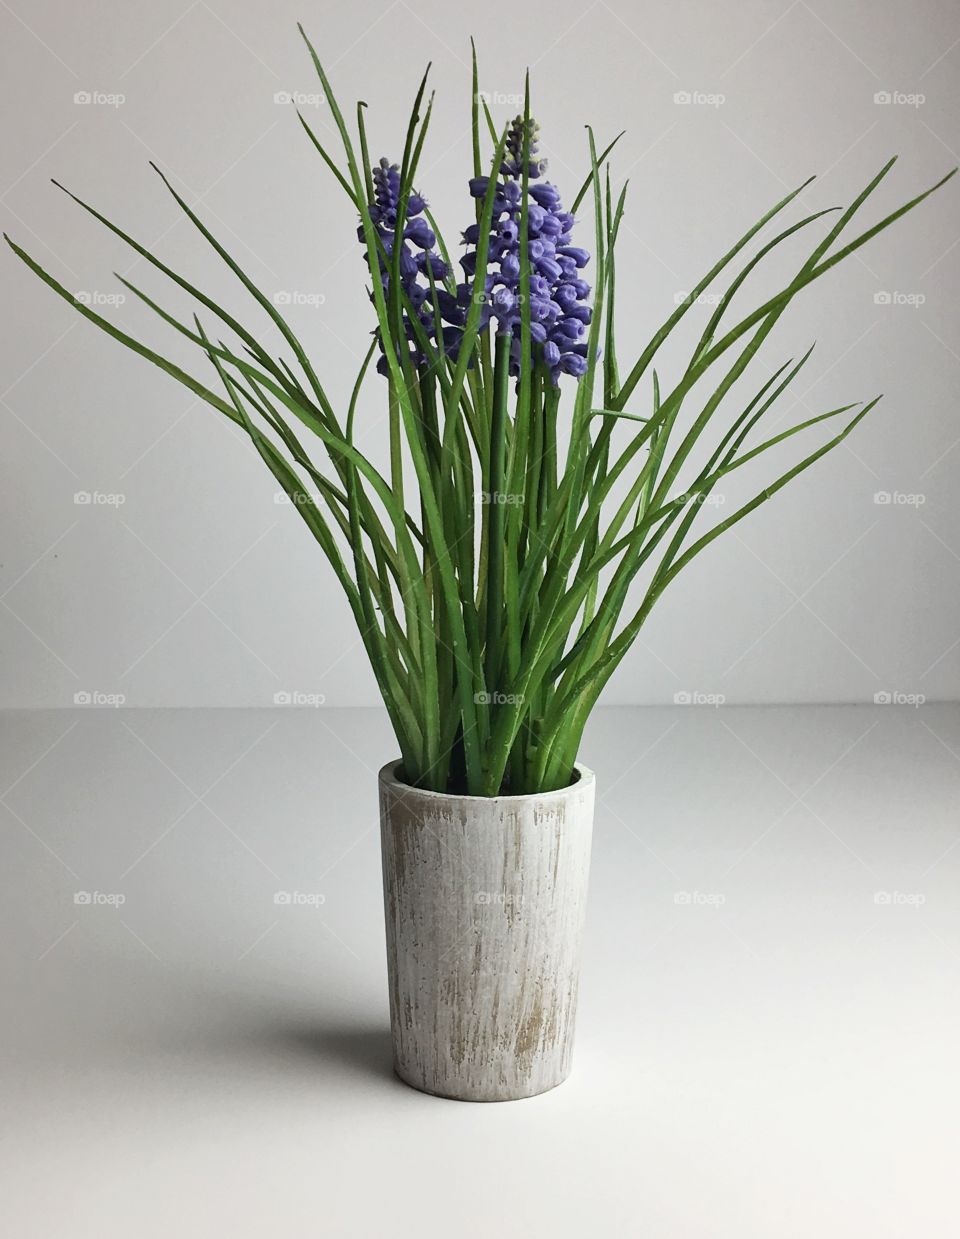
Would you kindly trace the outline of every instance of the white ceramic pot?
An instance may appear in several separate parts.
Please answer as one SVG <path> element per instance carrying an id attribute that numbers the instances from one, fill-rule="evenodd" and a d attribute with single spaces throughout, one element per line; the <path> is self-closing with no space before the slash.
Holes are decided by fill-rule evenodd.
<path id="1" fill-rule="evenodd" d="M 570 1073 L 589 865 L 594 801 L 594 773 L 577 765 L 577 780 L 565 789 L 542 794 L 488 798 L 425 792 L 398 781 L 396 761 L 380 771 L 381 841 L 394 1067 L 401 1079 L 419 1090 L 460 1100 L 503 1101 L 535 1095 L 559 1085 Z"/>

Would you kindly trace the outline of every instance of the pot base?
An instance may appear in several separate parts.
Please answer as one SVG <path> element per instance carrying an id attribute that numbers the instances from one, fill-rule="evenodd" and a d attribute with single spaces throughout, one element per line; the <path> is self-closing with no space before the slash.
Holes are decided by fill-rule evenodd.
<path id="1" fill-rule="evenodd" d="M 495 1104 L 504 1102 L 528 1099 L 543 1095 L 554 1090 L 567 1080 L 572 1073 L 569 1069 L 562 1077 L 553 1082 L 526 1092 L 512 1092 L 507 1096 L 484 1095 L 465 1093 L 441 1092 L 428 1088 L 424 1084 L 405 1077 L 400 1069 L 394 1064 L 394 1074 L 399 1081 L 413 1090 L 438 1099 L 469 1103 Z"/>

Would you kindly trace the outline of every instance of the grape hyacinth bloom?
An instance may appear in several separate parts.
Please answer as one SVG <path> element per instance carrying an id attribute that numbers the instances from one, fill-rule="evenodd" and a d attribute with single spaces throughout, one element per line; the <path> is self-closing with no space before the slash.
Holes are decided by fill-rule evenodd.
<path id="1" fill-rule="evenodd" d="M 400 241 L 400 280 L 425 336 L 433 342 L 436 338 L 436 323 L 431 296 L 430 277 L 439 283 L 447 276 L 447 265 L 435 250 L 436 237 L 423 213 L 427 205 L 426 200 L 414 191 L 409 194 L 405 214 L 406 224 L 398 238 L 397 229 L 400 189 L 400 168 L 382 157 L 378 165 L 373 168 L 374 200 L 369 206 L 370 215 L 388 259 L 392 259 L 396 239 Z M 413 366 L 418 369 L 426 360 L 408 313 L 404 309 L 404 327 Z M 390 294 L 390 269 L 382 253 L 379 257 L 379 273 L 385 296 Z M 461 333 L 453 327 L 444 331 L 444 348 L 453 348 Z M 378 362 L 378 371 L 386 376 L 388 368 L 385 355 Z M 363 226 L 357 229 L 359 240 L 364 241 Z"/>
<path id="2" fill-rule="evenodd" d="M 580 378 L 587 370 L 587 328 L 593 313 L 586 301 L 591 287 L 580 275 L 590 258 L 588 251 L 572 244 L 573 215 L 563 210 L 559 191 L 552 183 L 540 180 L 546 170 L 546 161 L 537 158 L 539 129 L 531 119 L 528 143 L 528 180 L 538 182 L 528 186 L 528 232 L 530 332 L 555 385 L 561 372 Z M 503 181 L 495 189 L 486 281 L 480 324 L 483 330 L 494 320 L 499 334 L 512 333 L 510 374 L 520 374 L 521 352 L 520 222 L 522 205 L 523 118 L 519 116 L 511 123 L 502 170 Z M 446 322 L 462 327 L 473 291 L 480 228 L 474 223 L 463 234 L 464 242 L 471 247 L 460 261 L 468 281 L 458 285 L 456 298 L 446 293 L 439 298 L 441 312 Z M 480 176 L 469 181 L 472 197 L 484 198 L 490 179 Z"/>

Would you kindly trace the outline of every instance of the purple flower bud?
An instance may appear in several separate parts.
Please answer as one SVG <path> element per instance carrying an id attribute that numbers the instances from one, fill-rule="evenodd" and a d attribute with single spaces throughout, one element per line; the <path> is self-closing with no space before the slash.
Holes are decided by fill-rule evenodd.
<path id="1" fill-rule="evenodd" d="M 587 362 L 586 358 L 575 353 L 569 352 L 562 355 L 560 359 L 559 366 L 562 371 L 568 374 L 580 377 L 586 373 L 587 367 Z"/>
<path id="2" fill-rule="evenodd" d="M 508 282 L 513 283 L 519 279 L 520 273 L 520 265 L 519 260 L 516 255 L 512 253 L 508 253 L 501 258 L 500 267 L 501 276 Z"/>
<path id="3" fill-rule="evenodd" d="M 528 231 L 530 236 L 537 236 L 542 232 L 544 220 L 548 217 L 544 209 L 533 203 L 528 206 Z"/>
<path id="4" fill-rule="evenodd" d="M 500 319 L 507 318 L 512 315 L 517 305 L 517 300 L 514 294 L 504 286 L 500 286 L 493 292 L 490 302 L 492 312 Z"/>
<path id="5" fill-rule="evenodd" d="M 500 239 L 507 244 L 512 245 L 518 240 L 519 231 L 517 223 L 511 219 L 506 219 L 499 224 L 497 229 Z"/>
<path id="6" fill-rule="evenodd" d="M 436 237 L 424 217 L 417 217 L 408 224 L 403 235 L 421 249 L 430 249 L 436 244 Z"/>
<path id="7" fill-rule="evenodd" d="M 559 363 L 561 354 L 559 348 L 556 343 L 548 340 L 543 347 L 543 358 L 546 365 L 551 368 L 556 367 Z"/>
<path id="8" fill-rule="evenodd" d="M 446 290 L 438 288 L 436 293 L 438 309 L 444 321 L 453 324 L 459 324 L 463 322 L 463 312 L 456 298 Z"/>
<path id="9" fill-rule="evenodd" d="M 557 261 L 551 258 L 543 257 L 536 264 L 537 269 L 540 274 L 549 280 L 554 281 L 559 278 L 562 273 L 562 269 Z"/>
<path id="10" fill-rule="evenodd" d="M 420 214 L 428 205 L 426 199 L 420 195 L 412 192 L 408 197 L 407 208 L 407 215 L 409 219 Z"/>
<path id="11" fill-rule="evenodd" d="M 560 194 L 556 187 L 547 181 L 541 184 L 530 186 L 529 193 L 536 203 L 548 211 L 554 212 L 560 207 Z"/>
<path id="12" fill-rule="evenodd" d="M 560 337 L 566 337 L 566 339 L 576 341 L 583 335 L 584 329 L 583 323 L 578 319 L 571 317 L 566 317 L 559 322 L 555 328 L 554 337 L 560 343 Z"/>
<path id="13" fill-rule="evenodd" d="M 418 270 L 425 275 L 429 270 L 438 281 L 446 277 L 447 271 L 447 265 L 441 257 L 434 252 L 424 250 L 415 255 L 415 260 Z"/>
<path id="14" fill-rule="evenodd" d="M 489 177 L 472 178 L 469 182 L 469 188 L 471 196 L 478 198 L 483 198 L 486 193 L 489 181 Z"/>
<path id="15" fill-rule="evenodd" d="M 589 261 L 590 255 L 585 249 L 573 246 L 564 246 L 559 249 L 559 253 L 567 257 L 572 258 L 578 268 L 583 268 Z"/>

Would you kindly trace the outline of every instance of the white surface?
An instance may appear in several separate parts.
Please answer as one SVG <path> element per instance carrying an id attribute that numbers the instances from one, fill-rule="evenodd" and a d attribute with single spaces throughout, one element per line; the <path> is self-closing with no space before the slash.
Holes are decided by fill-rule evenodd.
<path id="1" fill-rule="evenodd" d="M 175 311 L 187 308 L 146 265 L 48 183 L 55 175 L 274 341 L 274 333 L 171 201 L 146 162 L 155 159 L 264 290 L 324 298 L 319 306 L 292 306 L 291 317 L 342 411 L 372 325 L 353 215 L 277 91 L 318 91 L 294 22 L 303 19 L 321 49 L 347 113 L 364 97 L 373 156 L 401 151 L 406 110 L 428 58 L 439 96 L 419 178 L 451 243 L 471 213 L 464 187 L 469 171 L 469 34 L 477 34 L 482 78 L 498 122 L 513 115 L 528 62 L 551 173 L 570 201 L 587 170 L 586 122 L 604 141 L 626 127 L 612 170 L 632 184 L 618 252 L 619 360 L 627 365 L 684 294 L 755 219 L 813 172 L 821 175 L 790 210 L 789 219 L 852 199 L 894 152 L 902 159 L 863 215 L 869 225 L 958 163 L 960 20 L 948 0 L 879 6 L 869 0 L 765 0 L 638 5 L 630 0 L 492 0 L 482 8 L 433 0 L 306 6 L 292 0 L 97 0 L 11 0 L 0 5 L 0 97 L 8 122 L 0 139 L 0 223 L 72 290 L 115 295 L 118 269 Z M 6 667 L 0 705 L 69 706 L 76 691 L 123 692 L 132 705 L 269 705 L 276 691 L 322 692 L 333 705 L 373 704 L 376 690 L 339 589 L 294 511 L 274 505 L 275 482 L 243 439 L 168 379 L 81 320 L 4 250 L 0 380 L 4 520 L 0 524 L 0 638 Z M 886 396 L 847 445 L 716 544 L 669 589 L 609 690 L 608 702 L 670 702 L 677 691 L 723 692 L 730 701 L 869 701 L 882 690 L 960 696 L 956 390 L 959 364 L 957 182 L 803 295 L 764 346 L 769 371 L 819 341 L 795 394 L 769 415 L 776 430 L 852 400 Z M 145 309 L 130 301 L 104 312 L 201 373 L 210 368 Z M 799 439 L 728 480 L 727 511 L 785 469 Z M 359 443 L 381 461 L 387 407 L 374 380 L 358 414 Z M 808 253 L 806 237 L 747 294 L 745 309 Z M 680 350 L 664 353 L 661 382 L 674 378 L 711 309 L 702 306 Z M 74 505 L 75 492 L 123 495 L 124 506 Z M 322 107 L 303 104 L 322 141 L 337 142 Z M 922 496 L 923 506 L 874 504 L 875 492 Z M 125 95 L 122 105 L 73 103 L 76 92 Z M 673 102 L 679 92 L 726 97 L 721 106 Z M 923 104 L 873 102 L 877 92 L 925 96 Z M 922 305 L 873 303 L 881 292 L 926 298 Z M 749 394 L 768 377 L 758 360 Z"/>
<path id="2" fill-rule="evenodd" d="M 23 1239 L 159 1239 L 326 1234 L 341 1239 L 509 1236 L 655 1235 L 659 1239 L 953 1238 L 957 1229 L 955 1177 L 960 924 L 960 709 L 924 707 L 600 711 L 588 732 L 582 756 L 597 772 L 598 804 L 577 1054 L 572 1079 L 544 1097 L 492 1107 L 442 1101 L 413 1092 L 390 1076 L 375 771 L 392 749 L 382 714 L 362 711 L 138 711 L 5 714 L 0 737 L 4 971 L 2 1196 L 5 1232 Z M 76 890 L 125 895 L 122 907 L 74 904 Z M 324 902 L 274 904 L 275 891 L 324 896 Z"/>

